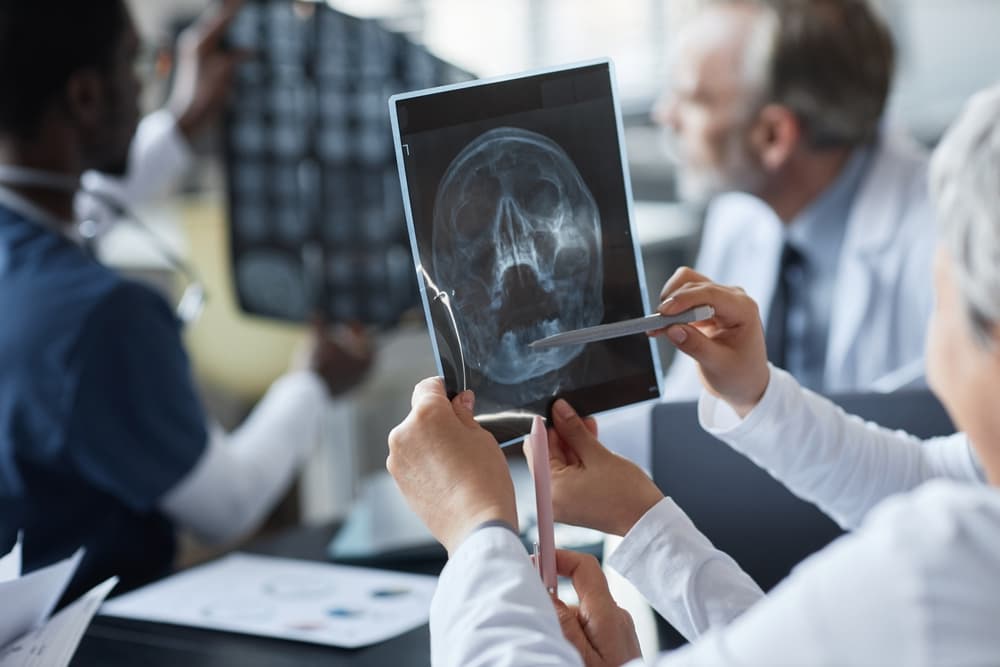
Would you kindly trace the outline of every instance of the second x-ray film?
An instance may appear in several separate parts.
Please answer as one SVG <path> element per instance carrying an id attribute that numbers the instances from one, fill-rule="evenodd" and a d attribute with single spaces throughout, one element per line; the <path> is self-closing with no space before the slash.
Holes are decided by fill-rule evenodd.
<path id="1" fill-rule="evenodd" d="M 476 392 L 476 418 L 505 445 L 527 435 L 534 415 L 546 416 L 555 398 L 565 398 L 582 413 L 593 414 L 660 397 L 659 362 L 655 346 L 642 334 L 612 340 L 535 350 L 529 343 L 560 332 L 642 316 L 647 303 L 641 263 L 630 214 L 630 189 L 610 61 L 580 65 L 393 96 L 390 107 L 411 242 L 435 352 L 450 396 L 468 388 Z"/>

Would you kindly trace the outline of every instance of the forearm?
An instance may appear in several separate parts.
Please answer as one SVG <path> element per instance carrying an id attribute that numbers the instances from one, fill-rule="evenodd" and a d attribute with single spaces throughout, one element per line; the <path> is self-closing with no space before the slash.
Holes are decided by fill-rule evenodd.
<path id="1" fill-rule="evenodd" d="M 201 538 L 214 543 L 226 542 L 247 534 L 259 524 L 286 490 L 320 436 L 322 419 L 327 400 L 322 381 L 311 372 L 289 374 L 275 382 L 251 414 L 239 428 L 227 435 L 220 429 L 214 429 L 205 454 L 191 473 L 166 495 L 160 507 L 178 523 L 192 530 Z"/>
<path id="2" fill-rule="evenodd" d="M 772 369 L 770 382 L 760 404 L 742 421 L 721 401 L 703 395 L 699 405 L 700 420 L 705 429 L 744 454 L 787 486 L 793 493 L 815 504 L 845 528 L 854 529 L 873 506 L 888 496 L 912 489 L 933 476 L 977 480 L 978 474 L 968 447 L 959 437 L 926 442 L 902 432 L 888 430 L 849 415 L 829 400 L 803 389 L 784 371 Z"/>
<path id="3" fill-rule="evenodd" d="M 764 594 L 754 581 L 726 554 L 716 549 L 671 499 L 665 498 L 642 517 L 608 559 L 608 564 L 634 584 L 658 612 L 689 640 L 694 640 L 711 628 L 725 626 L 762 598 Z"/>
<path id="4" fill-rule="evenodd" d="M 481 529 L 471 534 L 455 552 L 442 573 L 431 608 L 430 619 L 432 663 L 437 667 L 452 667 L 539 665 L 581 665 L 581 659 L 575 648 L 564 639 L 553 605 L 518 538 L 508 529 L 493 527 Z"/>
<path id="5" fill-rule="evenodd" d="M 115 197 L 131 207 L 163 195 L 176 186 L 185 170 L 191 165 L 193 155 L 189 144 L 177 126 L 174 116 L 167 111 L 161 110 L 147 116 L 140 122 L 130 148 L 127 172 L 122 178 L 91 171 L 83 175 L 83 186 L 89 190 L 95 190 Z"/>

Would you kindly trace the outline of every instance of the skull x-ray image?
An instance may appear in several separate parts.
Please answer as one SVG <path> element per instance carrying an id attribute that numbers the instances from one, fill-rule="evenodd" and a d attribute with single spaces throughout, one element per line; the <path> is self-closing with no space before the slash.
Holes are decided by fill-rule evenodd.
<path id="1" fill-rule="evenodd" d="M 629 217 L 627 188 L 609 65 L 602 63 L 489 82 L 480 82 L 398 96 L 390 100 L 414 256 L 424 291 L 426 313 L 441 371 L 450 395 L 469 388 L 477 394 L 476 417 L 504 445 L 527 434 L 533 414 L 546 415 L 554 399 L 564 397 L 586 414 L 604 411 L 660 396 L 656 351 L 645 336 L 536 350 L 528 344 L 552 334 L 638 316 L 646 312 L 640 264 Z"/>
<path id="2" fill-rule="evenodd" d="M 583 351 L 583 345 L 551 348 L 539 353 L 528 348 L 530 342 L 561 331 L 599 324 L 603 316 L 600 212 L 590 191 L 566 152 L 550 139 L 535 132 L 503 126 L 483 133 L 462 150 L 446 171 L 435 201 L 432 245 L 434 277 L 439 285 L 454 286 L 451 302 L 467 356 L 488 379 L 511 387 L 524 400 L 536 399 L 526 381 L 563 368 Z"/>

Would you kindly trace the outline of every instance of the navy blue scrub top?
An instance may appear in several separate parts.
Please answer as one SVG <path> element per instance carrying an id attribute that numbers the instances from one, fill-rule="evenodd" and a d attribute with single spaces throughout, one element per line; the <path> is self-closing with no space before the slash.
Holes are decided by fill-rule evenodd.
<path id="1" fill-rule="evenodd" d="M 180 324 L 167 302 L 151 289 L 126 279 L 95 261 L 73 242 L 14 211 L 0 205 L 0 553 L 5 553 L 15 542 L 18 531 L 24 531 L 24 566 L 26 572 L 65 558 L 83 545 L 87 554 L 64 600 L 71 598 L 112 575 L 121 577 L 120 592 L 168 573 L 176 550 L 173 526 L 156 508 L 163 495 L 192 469 L 206 447 L 208 433 L 180 336 Z"/>

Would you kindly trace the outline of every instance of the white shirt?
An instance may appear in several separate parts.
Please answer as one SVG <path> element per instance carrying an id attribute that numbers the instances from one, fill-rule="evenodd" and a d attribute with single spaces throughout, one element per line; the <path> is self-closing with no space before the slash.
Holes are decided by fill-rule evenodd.
<path id="1" fill-rule="evenodd" d="M 1000 491 L 982 484 L 982 475 L 964 435 L 924 442 L 847 416 L 831 403 L 802 389 L 788 374 L 775 370 L 762 402 L 742 421 L 723 404 L 703 395 L 700 407 L 703 426 L 783 477 L 797 493 L 815 501 L 843 525 L 859 528 L 802 563 L 766 597 L 732 560 L 715 549 L 668 497 L 655 506 L 635 525 L 608 561 L 645 594 L 654 607 L 693 643 L 659 658 L 658 665 L 996 665 L 1000 652 Z M 580 659 L 560 634 L 555 614 L 521 544 L 509 531 L 489 527 L 468 537 L 443 572 L 431 611 L 432 657 L 435 665 L 579 665 Z"/>

